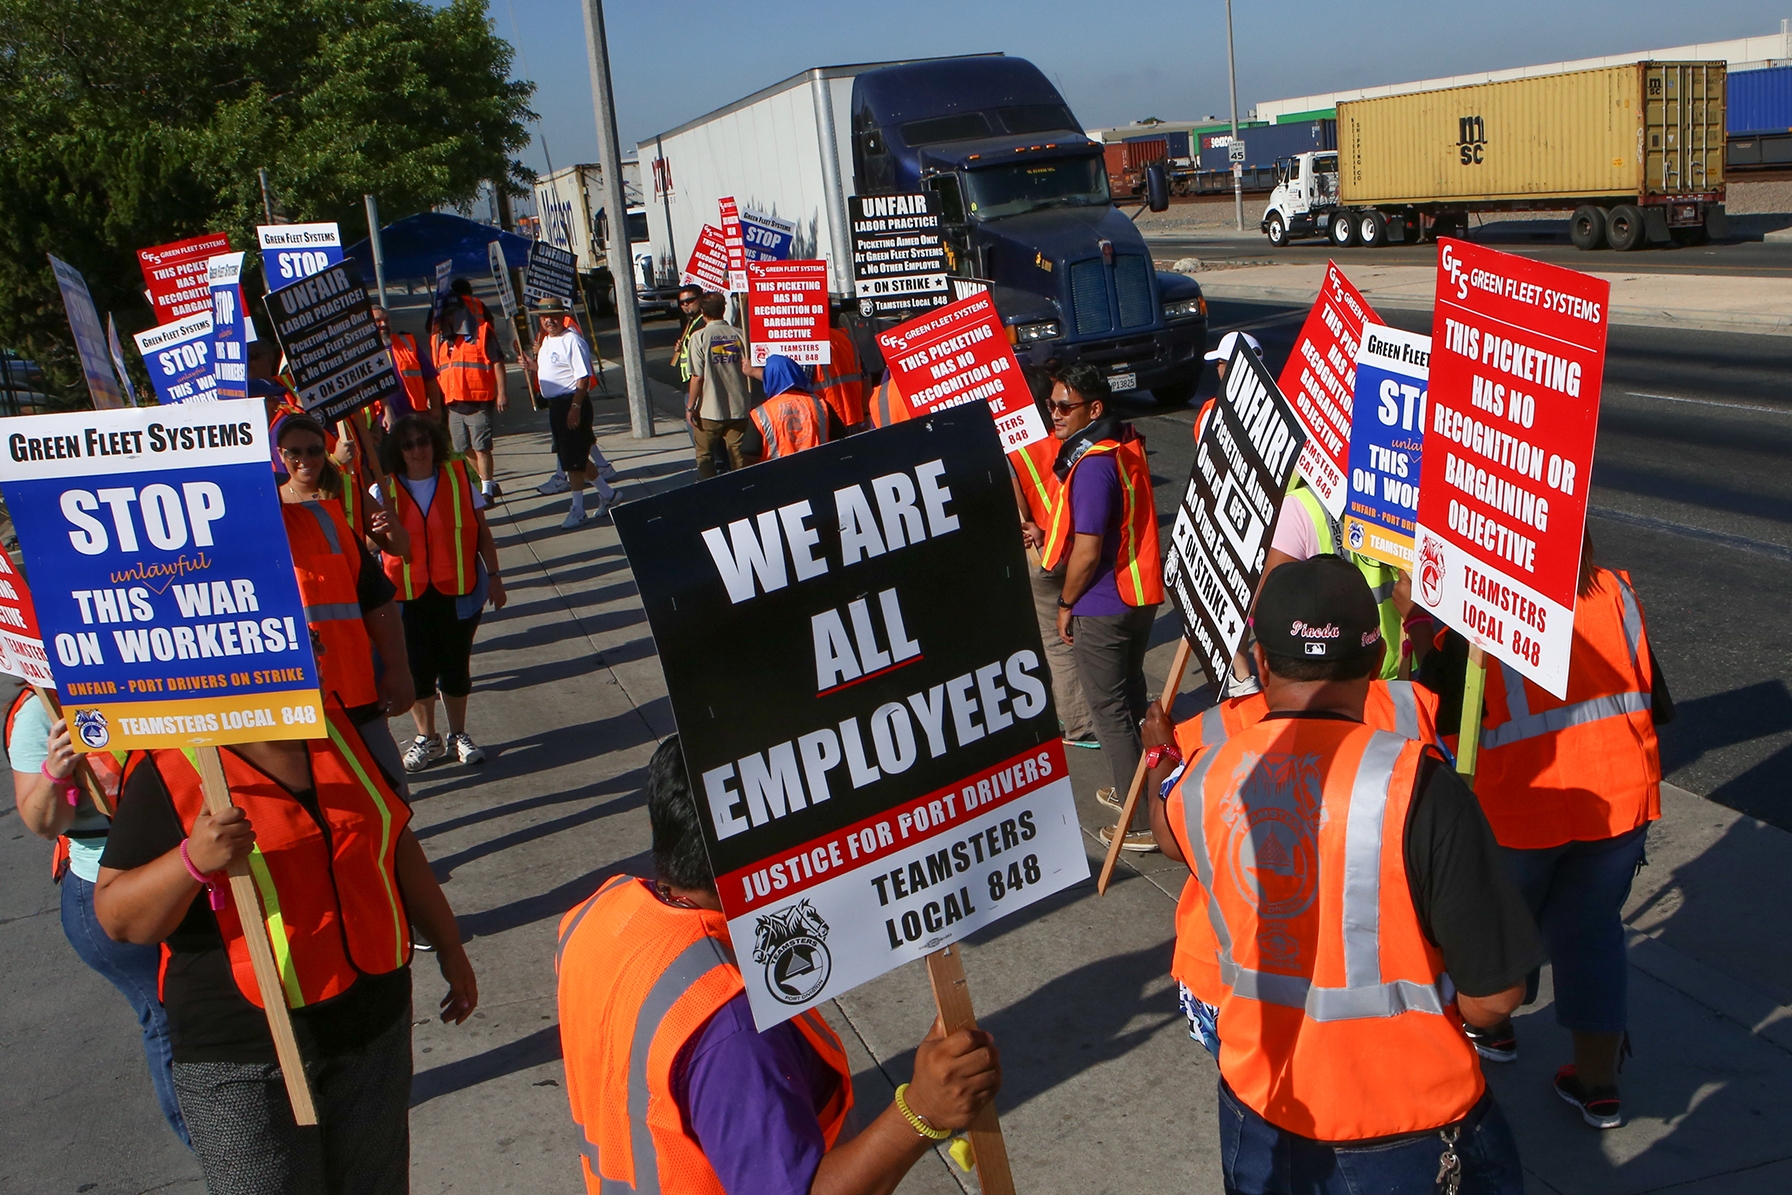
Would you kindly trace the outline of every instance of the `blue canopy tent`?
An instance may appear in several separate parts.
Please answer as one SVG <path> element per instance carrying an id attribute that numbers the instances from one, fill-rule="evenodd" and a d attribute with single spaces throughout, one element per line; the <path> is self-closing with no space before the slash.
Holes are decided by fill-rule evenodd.
<path id="1" fill-rule="evenodd" d="M 386 276 L 389 281 L 413 279 L 433 280 L 438 263 L 452 259 L 454 274 L 484 277 L 490 273 L 488 245 L 495 240 L 501 244 L 507 265 L 515 270 L 527 267 L 530 240 L 497 227 L 445 213 L 427 212 L 400 219 L 382 228 L 381 233 Z M 364 280 L 370 285 L 375 277 L 373 255 L 368 238 L 347 247 L 346 255 L 356 260 Z"/>

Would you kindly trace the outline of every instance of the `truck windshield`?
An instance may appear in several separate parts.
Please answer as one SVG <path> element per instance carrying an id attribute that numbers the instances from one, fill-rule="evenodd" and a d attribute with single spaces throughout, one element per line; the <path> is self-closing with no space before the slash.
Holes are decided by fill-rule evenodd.
<path id="1" fill-rule="evenodd" d="M 989 219 L 1011 216 L 1054 206 L 1102 206 L 1110 202 L 1106 171 L 1101 158 L 1052 161 L 971 171 L 966 174 L 970 209 L 973 214 Z"/>

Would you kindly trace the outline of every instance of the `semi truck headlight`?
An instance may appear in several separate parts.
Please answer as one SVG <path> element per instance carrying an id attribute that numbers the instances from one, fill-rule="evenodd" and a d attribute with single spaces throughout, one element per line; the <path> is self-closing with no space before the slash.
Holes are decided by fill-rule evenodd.
<path id="1" fill-rule="evenodd" d="M 1197 297 L 1193 299 L 1165 303 L 1162 308 L 1164 319 L 1171 320 L 1205 318 L 1208 313 L 1204 297 Z"/>
<path id="2" fill-rule="evenodd" d="M 1012 343 L 1025 344 L 1056 338 L 1061 335 L 1059 322 L 1053 321 L 1044 321 L 1010 326 Z"/>

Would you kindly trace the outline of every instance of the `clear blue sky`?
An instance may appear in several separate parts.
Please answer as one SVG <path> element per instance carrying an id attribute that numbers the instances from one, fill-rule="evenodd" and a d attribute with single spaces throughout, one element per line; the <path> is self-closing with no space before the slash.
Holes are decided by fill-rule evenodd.
<path id="1" fill-rule="evenodd" d="M 813 66 L 967 52 L 1000 51 L 1029 58 L 1053 79 L 1085 127 L 1105 127 L 1152 115 L 1170 119 L 1229 113 L 1222 0 L 999 0 L 915 0 L 880 6 L 857 0 L 742 0 L 724 5 L 663 0 L 611 0 L 605 11 L 624 151 L 634 143 Z M 1781 16 L 1792 16 L 1792 0 L 1733 0 L 1703 5 L 1642 0 L 1504 0 L 1495 6 L 1355 0 L 1346 6 L 1236 2 L 1235 11 L 1240 116 L 1256 102 L 1347 88 L 1777 32 Z M 534 105 L 555 166 L 598 160 L 580 0 L 487 0 L 498 33 L 519 48 L 515 72 L 538 83 Z M 523 160 L 543 170 L 539 139 Z"/>

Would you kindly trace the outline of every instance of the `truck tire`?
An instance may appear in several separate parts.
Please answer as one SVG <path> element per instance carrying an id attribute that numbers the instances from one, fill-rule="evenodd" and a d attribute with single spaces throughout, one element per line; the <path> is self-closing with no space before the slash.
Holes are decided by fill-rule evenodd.
<path id="1" fill-rule="evenodd" d="M 1197 393 L 1197 381 L 1187 380 L 1153 387 L 1150 392 L 1155 401 L 1164 406 L 1181 406 L 1189 402 Z"/>
<path id="2" fill-rule="evenodd" d="M 1348 248 L 1357 245 L 1356 213 L 1347 209 L 1342 209 L 1333 213 L 1329 231 L 1330 240 L 1333 246 L 1339 248 Z"/>
<path id="3" fill-rule="evenodd" d="M 1583 205 L 1575 210 L 1570 219 L 1570 238 L 1575 247 L 1583 251 L 1594 251 L 1606 246 L 1606 212 L 1594 205 Z"/>
<path id="4" fill-rule="evenodd" d="M 1358 214 L 1356 221 L 1358 242 L 1365 248 L 1379 248 L 1387 243 L 1386 233 L 1387 223 L 1385 216 L 1376 209 L 1369 209 Z"/>
<path id="5" fill-rule="evenodd" d="M 1612 249 L 1621 252 L 1634 250 L 1643 243 L 1646 234 L 1643 215 L 1639 207 L 1633 204 L 1621 204 L 1612 208 L 1607 214 L 1607 239 Z"/>
<path id="6" fill-rule="evenodd" d="M 1268 241 L 1273 248 L 1285 248 L 1289 242 L 1286 226 L 1280 213 L 1272 213 L 1268 219 L 1267 230 Z"/>

